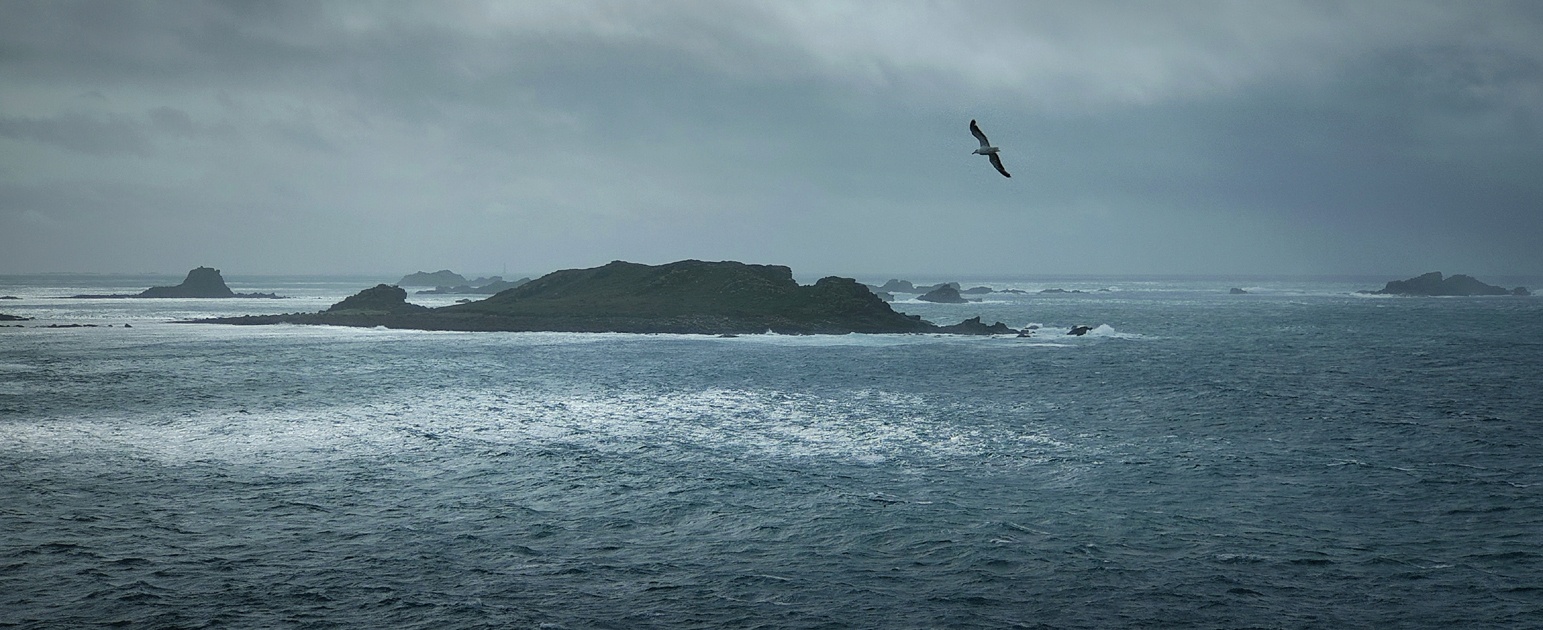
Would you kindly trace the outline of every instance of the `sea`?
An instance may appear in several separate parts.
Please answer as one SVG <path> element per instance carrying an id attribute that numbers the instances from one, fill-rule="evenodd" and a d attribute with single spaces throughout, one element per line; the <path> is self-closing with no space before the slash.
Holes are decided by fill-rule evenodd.
<path id="1" fill-rule="evenodd" d="M 0 278 L 1 313 L 35 318 L 0 327 L 0 628 L 1543 628 L 1543 297 L 1414 298 L 1361 295 L 1393 277 L 935 277 L 998 289 L 964 305 L 897 300 L 895 309 L 947 325 L 972 316 L 1034 330 L 1032 336 L 864 335 L 685 335 L 435 332 L 286 325 L 255 327 L 174 323 L 189 318 L 318 310 L 387 278 L 227 276 L 233 290 L 288 295 L 277 300 L 68 299 L 78 293 L 133 293 L 180 277 L 49 274 Z M 1543 287 L 1543 278 L 1481 279 L 1507 286 Z M 411 300 L 436 307 L 460 297 L 412 295 Z"/>

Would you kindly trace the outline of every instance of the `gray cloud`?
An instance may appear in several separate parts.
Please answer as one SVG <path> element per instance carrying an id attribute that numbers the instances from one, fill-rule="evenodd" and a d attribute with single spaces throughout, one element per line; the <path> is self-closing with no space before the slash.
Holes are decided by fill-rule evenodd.
<path id="1" fill-rule="evenodd" d="M 1543 12 L 1528 3 L 901 3 L 255 3 L 7 3 L 0 37 L 0 270 L 115 269 L 131 258 L 172 273 L 199 263 L 255 271 L 338 271 L 434 268 L 546 270 L 628 258 L 651 263 L 697 256 L 790 264 L 800 271 L 858 273 L 1398 272 L 1542 273 L 1539 167 L 1543 167 Z M 977 158 L 965 124 L 980 118 L 1016 177 L 1005 181 Z M 85 215 L 117 217 L 143 231 L 108 222 L 76 224 L 73 241 L 47 229 Z M 202 248 L 176 245 L 168 233 L 204 245 L 221 260 L 187 260 Z M 154 261 L 127 234 L 161 243 Z M 142 200 L 108 213 L 112 198 Z"/>
<path id="2" fill-rule="evenodd" d="M 0 117 L 0 137 L 43 143 L 82 153 L 101 155 L 124 154 L 146 155 L 149 151 L 149 144 L 137 123 L 118 116 L 97 117 L 73 112 L 47 117 Z"/>

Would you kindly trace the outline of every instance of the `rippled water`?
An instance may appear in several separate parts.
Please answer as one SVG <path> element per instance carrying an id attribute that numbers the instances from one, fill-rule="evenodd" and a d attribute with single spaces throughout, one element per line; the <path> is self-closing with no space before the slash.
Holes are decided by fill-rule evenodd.
<path id="1" fill-rule="evenodd" d="M 1042 322 L 1047 329 L 1033 339 L 914 336 L 708 337 L 657 335 L 444 333 L 283 326 L 258 328 L 165 324 L 168 312 L 269 308 L 259 305 L 52 302 L 32 295 L 0 311 L 44 316 L 29 327 L 0 329 L 0 624 L 24 627 L 128 626 L 465 627 L 1032 627 L 1530 627 L 1543 615 L 1543 299 L 1381 299 L 1353 296 L 1334 283 L 1265 284 L 1237 297 L 1207 283 L 1098 283 L 1087 294 L 1001 296 L 973 305 L 898 304 L 943 324 L 977 314 L 1019 325 Z M 334 299 L 359 287 L 319 287 L 278 311 Z M 1048 329 L 1083 323 L 1103 326 L 1087 337 L 1066 337 Z M 81 321 L 134 326 L 46 329 L 38 323 Z"/>

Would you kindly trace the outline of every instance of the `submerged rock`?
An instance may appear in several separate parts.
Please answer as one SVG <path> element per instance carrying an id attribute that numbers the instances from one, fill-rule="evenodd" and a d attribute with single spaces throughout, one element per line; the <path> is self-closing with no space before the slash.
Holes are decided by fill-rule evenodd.
<path id="1" fill-rule="evenodd" d="M 1078 325 L 1071 328 L 1067 333 L 1067 335 L 1076 336 L 1082 336 L 1091 331 L 1093 327 L 1085 325 Z"/>

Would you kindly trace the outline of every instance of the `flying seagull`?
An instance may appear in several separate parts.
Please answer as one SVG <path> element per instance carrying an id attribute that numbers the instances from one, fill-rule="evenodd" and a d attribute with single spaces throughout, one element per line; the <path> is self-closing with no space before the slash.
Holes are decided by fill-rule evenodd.
<path id="1" fill-rule="evenodd" d="M 1010 178 L 1011 176 L 1004 168 L 998 154 L 999 148 L 991 145 L 984 133 L 978 127 L 975 120 L 971 119 L 970 128 L 971 132 L 980 143 L 980 147 L 973 152 L 973 154 L 979 154 L 988 156 L 992 165 L 1004 176 Z"/>

